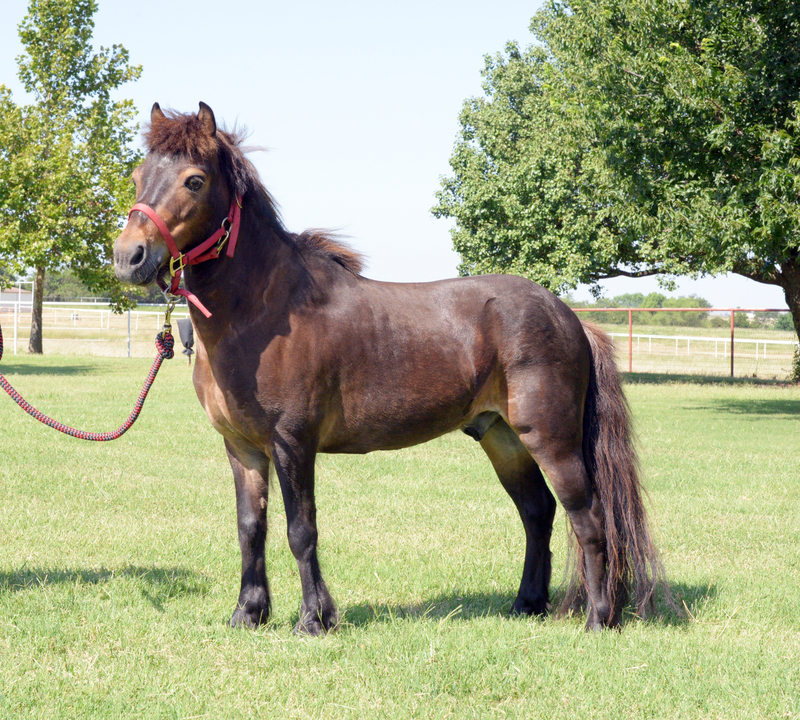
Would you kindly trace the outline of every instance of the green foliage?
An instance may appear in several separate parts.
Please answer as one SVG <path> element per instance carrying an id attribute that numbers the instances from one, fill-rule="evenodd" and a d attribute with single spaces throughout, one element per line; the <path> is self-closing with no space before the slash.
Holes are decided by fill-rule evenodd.
<path id="1" fill-rule="evenodd" d="M 453 234 L 454 247 L 461 255 L 460 273 L 512 272 L 534 278 L 559 293 L 574 287 L 586 277 L 599 277 L 620 253 L 609 209 L 596 204 L 588 187 L 595 181 L 594 169 L 585 165 L 585 150 L 569 130 L 574 116 L 563 80 L 543 47 L 535 46 L 523 51 L 513 44 L 506 46 L 507 57 L 486 58 L 484 87 L 489 98 L 466 101 L 461 116 L 461 137 L 450 160 L 455 176 L 443 179 L 434 215 L 456 218 Z"/>
<path id="2" fill-rule="evenodd" d="M 737 328 L 748 328 L 752 327 L 751 321 L 748 317 L 747 313 L 740 311 L 734 313 L 734 326 Z"/>
<path id="3" fill-rule="evenodd" d="M 51 272 L 46 275 L 44 286 L 44 300 L 59 301 L 74 300 L 78 298 L 101 297 L 90 289 L 72 270 L 66 270 L 62 272 Z M 159 303 L 163 302 L 163 294 L 155 284 L 144 288 L 134 287 L 124 287 L 124 298 L 131 304 L 136 304 L 147 301 Z"/>
<path id="4" fill-rule="evenodd" d="M 781 330 L 794 330 L 791 315 L 787 313 L 783 313 L 779 314 L 775 321 L 775 328 Z"/>
<path id="5" fill-rule="evenodd" d="M 33 102 L 17 106 L 6 86 L 0 86 L 0 255 L 10 272 L 21 273 L 32 267 L 55 272 L 69 267 L 86 287 L 99 294 L 112 297 L 116 308 L 128 304 L 112 272 L 112 242 L 133 196 L 129 177 L 138 155 L 128 147 L 137 129 L 132 101 L 112 101 L 110 92 L 139 77 L 142 68 L 129 65 L 127 50 L 118 45 L 93 52 L 91 41 L 97 4 L 94 0 L 31 0 L 28 14 L 18 28 L 25 52 L 18 59 L 20 80 Z"/>
<path id="6" fill-rule="evenodd" d="M 614 301 L 621 307 L 659 307 L 645 302 L 651 297 L 650 295 L 646 296 L 642 293 L 629 293 L 615 296 Z"/>
<path id="7" fill-rule="evenodd" d="M 46 276 L 44 287 L 44 295 L 47 300 L 59 301 L 84 297 L 88 297 L 90 293 L 89 289 L 77 278 L 73 272 L 68 270 L 62 273 L 51 273 Z"/>
<path id="8" fill-rule="evenodd" d="M 537 44 L 524 50 L 510 43 L 504 54 L 487 58 L 484 73 L 486 98 L 467 100 L 461 115 L 461 132 L 451 159 L 452 177 L 443 178 L 434 215 L 454 217 L 453 242 L 462 259 L 462 274 L 496 271 L 522 273 L 557 292 L 618 275 L 696 275 L 732 272 L 782 287 L 800 332 L 800 7 L 786 0 L 735 0 L 710 5 L 670 0 L 550 0 L 530 23 Z"/>
<path id="9" fill-rule="evenodd" d="M 599 299 L 593 304 L 568 302 L 571 307 L 594 308 L 710 308 L 711 304 L 703 298 L 693 295 L 671 298 L 656 292 L 646 295 L 639 293 L 618 295 L 611 299 Z M 647 312 L 643 310 L 633 313 L 632 318 L 634 324 L 690 327 L 706 327 L 711 325 L 711 319 L 707 313 L 694 311 L 690 312 Z M 581 318 L 607 324 L 627 324 L 629 315 L 625 312 L 606 312 L 581 313 Z"/>
<path id="10" fill-rule="evenodd" d="M 0 266 L 0 290 L 11 286 L 16 278 L 16 276 L 1 265 Z"/>

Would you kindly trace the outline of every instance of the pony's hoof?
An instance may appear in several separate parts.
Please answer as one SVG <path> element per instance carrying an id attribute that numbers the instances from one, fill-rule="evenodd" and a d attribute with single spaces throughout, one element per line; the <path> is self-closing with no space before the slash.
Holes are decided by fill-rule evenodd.
<path id="1" fill-rule="evenodd" d="M 338 626 L 338 614 L 335 610 L 329 612 L 318 614 L 306 613 L 300 618 L 293 631 L 295 635 L 304 636 L 310 636 L 314 637 L 326 634 L 328 632 L 335 631 Z"/>
<path id="2" fill-rule="evenodd" d="M 532 600 L 526 600 L 518 597 L 512 606 L 510 613 L 510 617 L 525 616 L 530 616 L 543 617 L 549 613 L 551 606 L 547 599 L 544 598 Z"/>
<path id="3" fill-rule="evenodd" d="M 235 628 L 244 628 L 255 629 L 260 625 L 266 623 L 268 619 L 269 613 L 268 609 L 258 608 L 253 608 L 249 609 L 241 607 L 237 607 L 232 616 L 229 622 L 230 627 Z"/>

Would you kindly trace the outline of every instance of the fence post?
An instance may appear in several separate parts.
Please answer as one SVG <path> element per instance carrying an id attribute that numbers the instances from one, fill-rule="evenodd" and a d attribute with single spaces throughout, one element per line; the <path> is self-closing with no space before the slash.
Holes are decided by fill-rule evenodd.
<path id="1" fill-rule="evenodd" d="M 731 355 L 730 353 L 731 363 L 730 375 L 732 379 L 734 376 L 734 313 L 734 309 L 731 309 L 730 316 L 731 345 Z"/>
<path id="2" fill-rule="evenodd" d="M 129 308 L 127 311 L 128 328 L 127 349 L 127 355 L 129 359 L 130 357 L 131 332 L 131 312 Z"/>
<path id="3" fill-rule="evenodd" d="M 632 310 L 630 307 L 628 310 L 628 318 L 629 340 L 629 372 L 632 372 Z"/>
<path id="4" fill-rule="evenodd" d="M 14 306 L 14 355 L 17 355 L 18 327 L 20 307 L 20 303 L 21 302 L 17 301 Z"/>

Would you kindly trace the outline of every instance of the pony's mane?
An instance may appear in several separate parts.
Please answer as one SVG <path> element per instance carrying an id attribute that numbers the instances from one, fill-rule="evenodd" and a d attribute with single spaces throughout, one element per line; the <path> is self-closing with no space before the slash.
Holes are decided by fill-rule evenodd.
<path id="1" fill-rule="evenodd" d="M 245 129 L 224 130 L 218 126 L 214 137 L 207 133 L 195 113 L 181 113 L 167 109 L 162 117 L 156 117 L 145 128 L 143 135 L 145 146 L 148 151 L 164 155 L 187 155 L 192 162 L 199 163 L 216 156 L 221 170 L 231 189 L 244 198 L 250 192 L 261 197 L 272 216 L 274 224 L 300 252 L 328 258 L 358 276 L 363 268 L 363 259 L 360 254 L 337 239 L 334 235 L 317 230 L 307 230 L 299 234 L 288 233 L 282 225 L 275 201 L 262 183 L 254 165 L 245 157 L 245 153 L 254 149 L 242 147 L 247 134 Z"/>
<path id="2" fill-rule="evenodd" d="M 299 234 L 290 234 L 291 239 L 300 252 L 324 256 L 332 260 L 354 274 L 359 275 L 363 269 L 364 264 L 362 255 L 338 239 L 335 235 L 319 230 L 306 230 Z"/>
<path id="3" fill-rule="evenodd" d="M 192 162 L 199 163 L 217 155 L 220 168 L 231 189 L 243 197 L 250 191 L 263 196 L 275 216 L 278 216 L 275 202 L 261 182 L 257 171 L 253 164 L 245 157 L 245 153 L 254 149 L 242 147 L 247 135 L 245 128 L 235 128 L 230 132 L 218 126 L 215 136 L 211 136 L 206 132 L 199 119 L 197 113 L 183 113 L 167 110 L 161 118 L 157 117 L 145 126 L 143 137 L 146 149 L 150 152 L 166 155 L 186 155 Z"/>

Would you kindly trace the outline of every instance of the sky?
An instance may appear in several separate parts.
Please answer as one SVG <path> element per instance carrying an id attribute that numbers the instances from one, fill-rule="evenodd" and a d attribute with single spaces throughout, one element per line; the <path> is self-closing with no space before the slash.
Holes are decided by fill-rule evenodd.
<path id="1" fill-rule="evenodd" d="M 458 260 L 450 239 L 451 220 L 432 217 L 441 177 L 451 174 L 449 161 L 459 129 L 458 116 L 465 99 L 482 95 L 484 56 L 502 51 L 509 39 L 530 45 L 529 21 L 541 3 L 506 0 L 407 0 L 403 3 L 361 2 L 356 0 L 275 2 L 156 0 L 99 0 L 94 37 L 96 46 L 124 45 L 133 63 L 144 66 L 140 80 L 123 86 L 116 98 L 132 98 L 144 124 L 154 103 L 184 112 L 197 110 L 199 100 L 209 104 L 223 127 L 246 127 L 250 133 L 248 144 L 266 149 L 250 156 L 279 206 L 286 227 L 293 232 L 315 227 L 335 231 L 366 257 L 365 275 L 382 281 L 421 282 L 456 276 Z M 733 276 L 680 281 L 675 295 L 697 294 L 718 307 L 786 308 L 781 289 Z M 0 16 L 0 82 L 10 88 L 17 103 L 26 101 L 17 77 L 16 57 L 23 51 L 16 30 L 27 12 L 27 0 L 4 0 Z M 602 283 L 606 298 L 625 293 L 659 291 L 657 278 L 619 278 Z M 588 286 L 580 286 L 572 295 L 575 300 L 589 300 Z"/>

